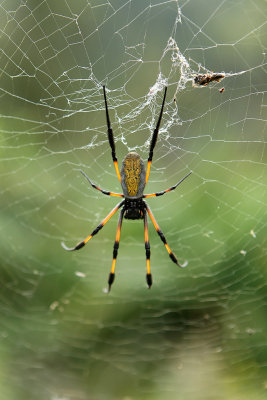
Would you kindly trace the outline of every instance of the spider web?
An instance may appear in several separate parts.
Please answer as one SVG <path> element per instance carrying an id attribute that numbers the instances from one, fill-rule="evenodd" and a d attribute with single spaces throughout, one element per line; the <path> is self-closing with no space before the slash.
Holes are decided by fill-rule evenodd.
<path id="1" fill-rule="evenodd" d="M 1 187 L 1 263 L 0 386 L 2 399 L 52 400 L 109 399 L 263 399 L 267 388 L 266 309 L 266 100 L 266 2 L 259 0 L 233 1 L 229 0 L 93 1 L 83 0 L 37 1 L 1 0 Z M 120 192 L 108 144 L 102 87 L 105 83 L 119 164 L 128 151 L 137 151 L 146 161 L 151 137 L 159 114 L 164 87 L 168 86 L 166 105 L 146 192 L 160 191 L 175 184 L 191 170 L 193 174 L 173 192 L 147 201 L 180 263 L 188 262 L 187 269 L 180 270 L 170 260 L 150 221 L 149 228 L 153 282 L 151 290 L 146 290 L 143 221 L 124 221 L 116 269 L 116 278 L 110 294 L 105 294 L 117 221 L 115 216 L 81 252 L 67 253 L 60 246 L 61 240 L 71 246 L 86 237 L 116 204 L 116 198 L 104 196 L 89 186 L 79 170 L 85 171 L 92 181 L 105 189 Z M 195 75 L 221 73 L 226 76 L 222 81 L 203 86 L 192 85 Z"/>

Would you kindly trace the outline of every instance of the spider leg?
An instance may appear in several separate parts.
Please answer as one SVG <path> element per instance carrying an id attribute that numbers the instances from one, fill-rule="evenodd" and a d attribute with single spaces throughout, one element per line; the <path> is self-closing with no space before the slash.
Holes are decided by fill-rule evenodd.
<path id="1" fill-rule="evenodd" d="M 159 129 L 163 113 L 164 106 L 166 97 L 167 89 L 167 87 L 165 87 L 165 89 L 160 113 L 155 130 L 154 130 L 152 138 L 150 145 L 150 149 L 149 154 L 147 167 L 146 180 L 145 182 L 147 183 L 149 177 L 151 164 L 152 162 L 153 155 L 153 151 L 155 147 L 157 141 Z"/>
<path id="2" fill-rule="evenodd" d="M 184 267 L 187 265 L 185 264 L 183 265 L 179 264 L 179 263 L 176 257 L 172 251 L 167 243 L 166 239 L 157 222 L 151 210 L 147 204 L 145 202 L 146 209 L 157 232 L 160 237 L 160 238 L 164 244 L 167 251 L 172 261 L 178 265 L 180 267 Z"/>
<path id="3" fill-rule="evenodd" d="M 106 115 L 106 119 L 108 131 L 108 138 L 111 149 L 113 162 L 114 164 L 118 179 L 121 183 L 121 178 L 118 166 L 118 162 L 117 160 L 115 146 L 113 132 L 111 127 L 108 109 L 107 100 L 106 95 L 105 86 L 103 86 L 104 96 L 105 105 Z"/>
<path id="4" fill-rule="evenodd" d="M 149 289 L 152 285 L 152 277 L 150 267 L 150 246 L 149 239 L 148 230 L 147 213 L 145 209 L 144 211 L 144 238 L 145 242 L 146 258 L 147 270 L 146 279 L 148 287 Z"/>
<path id="5" fill-rule="evenodd" d="M 113 260 L 110 274 L 109 275 L 108 284 L 109 286 L 108 291 L 112 290 L 111 289 L 111 286 L 114 281 L 115 277 L 115 268 L 118 251 L 120 238 L 121 228 L 123 219 L 124 211 L 125 213 L 125 208 L 122 208 L 118 221 L 116 236 L 113 248 Z"/>
<path id="6" fill-rule="evenodd" d="M 97 186 L 92 182 L 84 171 L 80 170 L 80 171 L 85 177 L 92 187 L 98 190 L 104 194 L 109 196 L 124 197 L 124 195 L 122 194 L 120 194 L 104 190 Z"/>
<path id="7" fill-rule="evenodd" d="M 175 189 L 176 189 L 176 187 L 184 181 L 192 172 L 189 172 L 188 174 L 181 179 L 178 183 L 171 187 L 163 191 L 150 194 L 144 195 L 143 194 L 143 198 L 155 197 L 160 196 Z"/>
<path id="8" fill-rule="evenodd" d="M 103 227 L 116 212 L 124 203 L 125 202 L 123 199 L 123 201 L 116 205 L 112 210 L 101 222 L 94 230 L 93 232 L 82 241 L 78 243 L 75 247 L 71 248 L 69 248 L 62 242 L 61 244 L 64 249 L 68 251 L 73 251 L 78 250 L 84 246 L 92 237 L 98 233 L 101 228 L 103 228 Z"/>

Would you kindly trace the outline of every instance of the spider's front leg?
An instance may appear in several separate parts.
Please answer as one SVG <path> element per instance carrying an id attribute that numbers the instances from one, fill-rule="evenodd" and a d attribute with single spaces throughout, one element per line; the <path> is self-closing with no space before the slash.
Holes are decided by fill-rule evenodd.
<path id="1" fill-rule="evenodd" d="M 145 208 L 143 212 L 144 216 L 144 234 L 145 244 L 146 256 L 147 270 L 146 279 L 148 287 L 149 289 L 152 285 L 152 278 L 150 266 L 150 246 L 149 239 L 148 230 L 147 213 Z"/>
<path id="2" fill-rule="evenodd" d="M 118 251 L 119 246 L 121 229 L 123 218 L 125 212 L 125 208 L 124 206 L 122 210 L 121 210 L 119 218 L 117 227 L 116 236 L 113 249 L 113 260 L 110 274 L 109 275 L 108 284 L 109 286 L 108 291 L 112 290 L 111 289 L 111 286 L 114 281 L 115 277 L 115 268 Z"/>
<path id="3" fill-rule="evenodd" d="M 158 234 L 164 245 L 172 261 L 180 267 L 182 267 L 180 268 L 186 267 L 187 263 L 180 265 L 175 255 L 170 248 L 165 237 L 158 224 L 151 210 L 147 204 L 145 202 L 146 209 Z"/>
<path id="4" fill-rule="evenodd" d="M 101 222 L 94 230 L 93 232 L 82 241 L 78 243 L 75 247 L 71 248 L 67 247 L 64 242 L 61 242 L 62 247 L 66 250 L 69 251 L 73 251 L 81 249 L 89 240 L 99 232 L 99 230 L 103 228 L 103 227 L 116 212 L 120 207 L 124 205 L 125 201 L 124 199 L 123 201 L 116 205 L 113 209 Z"/>

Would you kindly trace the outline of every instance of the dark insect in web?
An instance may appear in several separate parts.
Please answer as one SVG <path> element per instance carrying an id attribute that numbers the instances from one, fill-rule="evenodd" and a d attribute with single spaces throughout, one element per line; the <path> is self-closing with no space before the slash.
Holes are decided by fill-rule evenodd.
<path id="1" fill-rule="evenodd" d="M 197 85 L 201 86 L 205 86 L 212 82 L 217 81 L 215 82 L 219 82 L 226 76 L 223 74 L 217 74 L 215 73 L 211 74 L 200 74 L 194 77 L 194 84 Z"/>

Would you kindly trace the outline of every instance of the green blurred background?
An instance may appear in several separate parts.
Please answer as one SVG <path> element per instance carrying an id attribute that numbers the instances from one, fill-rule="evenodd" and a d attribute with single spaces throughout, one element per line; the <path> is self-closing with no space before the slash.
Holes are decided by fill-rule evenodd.
<path id="1" fill-rule="evenodd" d="M 1 131 L 0 160 L 1 192 L 0 398 L 6 400 L 80 400 L 133 399 L 158 400 L 265 399 L 267 386 L 266 311 L 266 129 L 266 77 L 265 73 L 266 25 L 266 2 L 262 0 L 227 1 L 97 1 L 75 0 L 15 1 L 1 1 Z M 117 221 L 116 215 L 81 252 L 66 253 L 59 244 L 64 240 L 70 247 L 87 236 L 116 203 L 116 198 L 107 197 L 91 188 L 79 172 L 81 168 L 101 187 L 117 192 L 121 191 L 113 165 L 107 140 L 102 87 L 106 86 L 119 163 L 128 151 L 136 150 L 145 160 L 148 154 L 150 137 L 158 116 L 164 85 L 168 84 L 167 100 L 159 140 L 155 151 L 147 192 L 162 190 L 174 184 L 191 170 L 193 174 L 174 192 L 148 201 L 171 247 L 181 262 L 188 261 L 187 269 L 179 270 L 170 260 L 151 223 L 149 227 L 153 286 L 148 291 L 145 282 L 145 254 L 142 221 L 124 221 L 114 283 L 111 293 L 105 294 Z M 201 88 L 192 86 L 193 76 L 209 71 L 224 72 L 227 76 L 222 82 Z"/>

